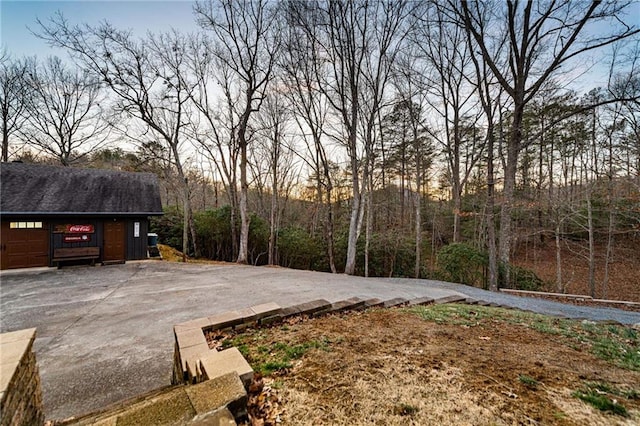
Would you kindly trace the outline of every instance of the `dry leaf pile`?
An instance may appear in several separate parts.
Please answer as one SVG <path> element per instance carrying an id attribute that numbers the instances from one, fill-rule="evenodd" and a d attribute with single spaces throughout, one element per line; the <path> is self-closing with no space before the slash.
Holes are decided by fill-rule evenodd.
<path id="1" fill-rule="evenodd" d="M 249 388 L 248 399 L 249 426 L 275 426 L 282 422 L 281 416 L 284 412 L 281 402 L 281 398 L 276 389 L 273 388 L 274 379 L 268 378 L 264 378 L 257 372 Z"/>

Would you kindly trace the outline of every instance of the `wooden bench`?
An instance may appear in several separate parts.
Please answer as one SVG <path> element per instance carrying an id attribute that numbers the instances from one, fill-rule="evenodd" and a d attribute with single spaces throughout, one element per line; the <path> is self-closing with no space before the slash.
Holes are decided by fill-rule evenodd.
<path id="1" fill-rule="evenodd" d="M 75 248 L 60 248 L 54 249 L 54 253 L 52 261 L 58 265 L 58 268 L 60 268 L 60 263 L 64 261 L 81 260 L 91 260 L 91 265 L 94 265 L 96 260 L 100 258 L 100 247 L 77 247 Z"/>

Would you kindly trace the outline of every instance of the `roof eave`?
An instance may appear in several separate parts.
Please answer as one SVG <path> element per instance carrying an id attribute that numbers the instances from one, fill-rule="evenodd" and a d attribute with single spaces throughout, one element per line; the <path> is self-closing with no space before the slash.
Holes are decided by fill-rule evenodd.
<path id="1" fill-rule="evenodd" d="M 12 211 L 4 212 L 6 211 L 0 212 L 0 216 L 49 216 L 47 217 L 56 216 L 106 216 L 110 217 L 117 216 L 162 216 L 164 212 L 49 212 L 27 211 L 22 211 L 16 212 Z"/>

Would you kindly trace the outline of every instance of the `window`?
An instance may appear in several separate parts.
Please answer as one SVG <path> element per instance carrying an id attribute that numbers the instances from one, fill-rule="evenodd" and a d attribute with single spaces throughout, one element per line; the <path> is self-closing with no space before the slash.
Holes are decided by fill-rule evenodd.
<path id="1" fill-rule="evenodd" d="M 43 227 L 43 222 L 39 221 L 27 221 L 23 222 L 10 222 L 10 228 L 13 229 L 42 229 Z"/>

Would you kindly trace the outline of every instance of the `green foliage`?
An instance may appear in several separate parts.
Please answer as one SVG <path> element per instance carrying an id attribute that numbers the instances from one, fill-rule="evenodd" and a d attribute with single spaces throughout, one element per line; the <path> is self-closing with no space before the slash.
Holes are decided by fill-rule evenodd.
<path id="1" fill-rule="evenodd" d="M 393 410 L 394 414 L 402 416 L 412 416 L 418 412 L 419 408 L 410 404 L 402 403 L 400 403 L 395 406 Z"/>
<path id="2" fill-rule="evenodd" d="M 270 344 L 265 344 L 269 339 L 269 331 L 260 329 L 252 332 L 240 334 L 222 341 L 222 348 L 228 348 L 234 346 L 239 350 L 255 370 L 266 376 L 270 375 L 279 371 L 286 370 L 292 367 L 292 361 L 302 358 L 305 354 L 312 350 L 316 350 L 329 351 L 332 342 L 326 338 L 295 343 L 274 342 Z"/>
<path id="3" fill-rule="evenodd" d="M 599 358 L 625 369 L 640 371 L 640 340 L 636 334 L 629 332 L 629 328 L 622 326 L 606 325 L 590 322 L 553 319 L 539 315 L 529 322 L 529 327 L 541 332 L 558 336 L 564 339 L 569 346 L 573 345 L 588 346 L 592 354 Z"/>
<path id="4" fill-rule="evenodd" d="M 466 305 L 452 304 L 442 304 L 441 305 L 417 306 L 406 309 L 410 312 L 417 315 L 424 320 L 434 322 L 438 324 L 444 324 L 459 325 L 469 327 L 476 326 L 482 321 L 500 315 L 494 308 L 479 306 L 473 306 L 473 308 Z"/>
<path id="5" fill-rule="evenodd" d="M 369 252 L 369 276 L 377 276 L 414 277 L 415 273 L 415 239 L 405 236 L 398 232 L 392 230 L 387 232 L 375 233 L 371 237 Z M 359 244 L 358 261 L 359 267 L 358 272 L 364 275 L 364 241 Z"/>
<path id="6" fill-rule="evenodd" d="M 228 204 L 219 208 L 194 213 L 194 222 L 197 243 L 202 257 L 215 260 L 234 261 L 237 255 L 233 250 L 231 222 L 231 208 Z M 182 243 L 183 221 L 182 209 L 176 206 L 171 206 L 164 209 L 164 216 L 151 218 L 151 232 L 158 233 L 160 242 L 182 251 Z M 268 245 L 269 227 L 265 220 L 255 215 L 251 215 L 249 233 L 249 262 L 253 264 L 266 264 L 266 255 Z M 238 215 L 235 235 L 239 235 L 239 216 Z"/>
<path id="7" fill-rule="evenodd" d="M 369 276 L 410 276 L 413 269 L 413 258 L 411 258 L 411 253 L 407 253 L 407 245 L 397 233 L 376 233 L 371 236 L 369 251 Z M 365 238 L 361 237 L 357 242 L 356 251 L 356 275 L 365 275 Z M 406 261 L 409 256 L 409 266 Z"/>
<path id="8" fill-rule="evenodd" d="M 448 281 L 479 287 L 486 287 L 486 271 L 488 264 L 488 259 L 485 253 L 465 243 L 452 243 L 442 248 L 437 255 L 437 266 L 441 279 Z"/>
<path id="9" fill-rule="evenodd" d="M 597 389 L 588 388 L 586 389 L 578 390 L 573 393 L 573 396 L 591 405 L 595 408 L 601 411 L 610 413 L 624 417 L 628 417 L 628 413 L 626 407 L 613 400 L 601 391 Z"/>
<path id="10" fill-rule="evenodd" d="M 437 255 L 437 278 L 444 280 L 478 287 L 487 288 L 488 284 L 488 254 L 466 243 L 452 243 L 442 248 Z M 533 271 L 514 265 L 499 265 L 499 287 L 533 291 L 538 290 L 544 286 L 544 282 Z M 510 281 L 506 283 L 506 271 L 508 267 Z"/>
<path id="11" fill-rule="evenodd" d="M 233 235 L 231 225 L 231 206 L 226 205 L 219 208 L 208 210 L 194 214 L 194 220 L 196 231 L 196 236 L 202 256 L 209 259 L 234 262 L 238 253 L 233 251 Z M 266 256 L 268 244 L 269 230 L 268 222 L 254 214 L 250 214 L 248 263 L 259 265 L 265 264 L 267 260 Z M 236 234 L 239 239 L 240 233 L 240 216 L 236 215 Z"/>
<path id="12" fill-rule="evenodd" d="M 640 347 L 638 339 L 635 339 L 635 347 L 626 343 L 618 338 L 602 335 L 595 343 L 593 347 L 593 351 L 595 355 L 602 359 L 610 361 L 633 370 L 640 371 Z M 627 340 L 632 342 L 634 340 Z"/>
<path id="13" fill-rule="evenodd" d="M 168 206 L 163 209 L 165 215 L 161 216 L 153 216 L 150 220 L 150 232 L 158 233 L 159 239 L 159 243 L 168 245 L 182 251 L 183 221 L 182 209 L 177 206 Z"/>
<path id="14" fill-rule="evenodd" d="M 271 375 L 276 372 L 286 370 L 291 368 L 292 366 L 290 362 L 281 360 L 277 360 L 275 361 L 268 361 L 262 364 L 256 365 L 256 370 L 260 372 L 263 376 L 267 376 Z"/>
<path id="15" fill-rule="evenodd" d="M 519 375 L 518 380 L 523 384 L 528 387 L 533 389 L 537 388 L 537 387 L 539 383 L 537 380 L 530 376 L 526 375 Z"/>
<path id="16" fill-rule="evenodd" d="M 509 265 L 508 267 L 510 271 L 510 281 L 506 284 L 505 269 L 504 265 L 500 265 L 499 272 L 501 278 L 500 281 L 502 283 L 501 287 L 507 288 L 511 288 L 520 290 L 537 291 L 544 287 L 544 281 L 537 276 L 533 271 L 514 265 Z"/>
<path id="17" fill-rule="evenodd" d="M 198 245 L 202 256 L 211 259 L 226 261 L 234 261 L 234 256 L 238 254 L 232 252 L 232 236 L 230 220 L 231 216 L 231 207 L 227 205 L 216 209 L 208 210 L 194 214 L 194 220 L 196 231 Z"/>
<path id="18" fill-rule="evenodd" d="M 268 261 L 268 255 L 269 225 L 267 221 L 251 212 L 250 217 L 248 245 L 248 260 L 250 264 L 257 265 L 265 265 Z"/>
<path id="19" fill-rule="evenodd" d="M 252 350 L 248 350 L 246 356 L 248 360 L 254 369 L 264 375 L 267 376 L 279 371 L 288 369 L 292 367 L 292 361 L 299 359 L 311 350 L 320 350 L 329 351 L 329 339 L 322 339 L 320 340 L 313 340 L 296 344 L 290 344 L 279 342 L 274 343 L 270 346 L 254 346 Z"/>
<path id="20" fill-rule="evenodd" d="M 244 356 L 242 357 L 246 357 L 248 356 L 250 351 L 248 346 L 246 344 L 242 344 L 238 346 L 237 347 L 238 351 Z"/>
<path id="21" fill-rule="evenodd" d="M 369 276 L 376 277 L 415 277 L 415 239 L 393 229 L 380 232 L 372 233 L 369 249 Z M 339 270 L 344 268 L 344 263 L 346 256 L 348 237 L 348 230 L 345 229 L 337 235 L 335 243 L 336 253 L 336 265 Z M 356 251 L 356 275 L 364 276 L 365 254 L 365 239 L 362 235 L 357 242 Z M 429 242 L 423 240 L 422 258 L 425 259 Z M 426 276 L 424 270 L 420 276 Z"/>
<path id="22" fill-rule="evenodd" d="M 312 236 L 305 230 L 299 227 L 292 226 L 281 229 L 278 236 L 278 252 L 280 265 L 291 268 L 310 270 L 318 270 L 325 271 L 329 269 L 326 259 L 326 251 L 320 238 Z"/>
<path id="23" fill-rule="evenodd" d="M 630 400 L 636 400 L 640 399 L 640 394 L 638 390 L 634 389 L 619 389 L 615 387 L 610 384 L 602 382 L 586 382 L 585 385 L 588 389 L 593 390 L 601 394 L 606 393 L 615 396 L 624 398 Z"/>

